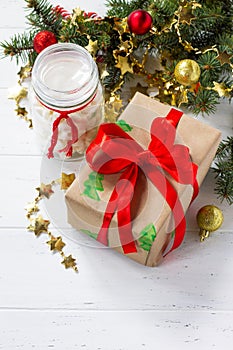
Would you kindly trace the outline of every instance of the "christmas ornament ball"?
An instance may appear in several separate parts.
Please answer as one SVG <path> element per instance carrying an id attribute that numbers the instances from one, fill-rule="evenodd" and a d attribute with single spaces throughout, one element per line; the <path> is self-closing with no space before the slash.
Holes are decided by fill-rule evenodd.
<path id="1" fill-rule="evenodd" d="M 199 66 L 197 62 L 193 60 L 189 59 L 185 59 L 178 62 L 175 68 L 174 74 L 177 81 L 179 83 L 186 86 L 191 85 L 197 83 L 200 77 L 201 71 Z"/>
<path id="2" fill-rule="evenodd" d="M 38 53 L 39 53 L 47 47 L 58 42 L 57 41 L 55 34 L 49 31 L 45 30 L 43 30 L 36 34 L 35 38 L 34 36 L 33 44 L 34 50 Z"/>
<path id="3" fill-rule="evenodd" d="M 151 16 L 147 11 L 140 9 L 139 9 L 130 13 L 127 20 L 128 25 L 131 32 L 138 35 L 143 35 L 149 32 L 150 29 L 152 28 L 153 20 Z"/>
<path id="4" fill-rule="evenodd" d="M 213 205 L 206 205 L 199 210 L 197 214 L 197 222 L 200 229 L 200 237 L 201 241 L 202 241 L 209 236 L 210 232 L 212 232 L 216 230 L 222 225 L 223 219 L 223 214 L 221 210 L 217 207 Z"/>

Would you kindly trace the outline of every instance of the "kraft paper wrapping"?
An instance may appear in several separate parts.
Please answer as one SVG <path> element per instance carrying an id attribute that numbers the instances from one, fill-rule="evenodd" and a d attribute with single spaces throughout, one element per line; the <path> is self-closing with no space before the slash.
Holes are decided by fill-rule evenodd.
<path id="1" fill-rule="evenodd" d="M 154 185 L 141 173 L 132 203 L 132 217 L 134 238 L 137 243 L 137 253 L 126 254 L 124 255 L 142 264 L 149 266 L 157 266 L 161 261 L 165 252 L 168 251 L 172 241 L 172 233 L 175 229 L 170 208 Z M 106 206 L 113 189 L 120 175 L 105 175 L 101 181 L 104 191 L 98 191 L 99 200 L 89 198 L 88 196 L 84 195 L 85 187 L 85 183 L 92 171 L 87 164 L 82 167 L 78 177 L 73 183 L 68 190 L 65 197 L 66 201 L 68 222 L 79 231 L 90 232 L 95 238 L 101 226 Z M 198 165 L 198 170 L 197 179 L 200 186 L 208 170 L 215 155 L 221 136 L 220 132 L 216 129 L 200 122 L 193 118 L 183 115 L 177 127 L 177 137 L 176 142 L 184 144 L 189 148 L 192 161 Z M 134 97 L 122 114 L 120 118 L 133 127 L 129 134 L 146 149 L 150 141 L 150 127 L 154 118 L 159 117 L 165 117 L 169 111 L 171 107 L 163 104 L 140 93 L 136 93 Z M 189 206 L 192 198 L 193 190 L 191 185 L 182 185 L 169 178 L 176 189 L 185 212 Z M 109 246 L 124 254 L 120 245 L 118 232 L 116 214 L 114 216 L 110 226 L 108 238 L 109 242 Z M 153 226 L 156 236 L 150 248 L 146 244 L 147 250 L 140 242 L 140 238 L 145 228 L 149 226 Z"/>

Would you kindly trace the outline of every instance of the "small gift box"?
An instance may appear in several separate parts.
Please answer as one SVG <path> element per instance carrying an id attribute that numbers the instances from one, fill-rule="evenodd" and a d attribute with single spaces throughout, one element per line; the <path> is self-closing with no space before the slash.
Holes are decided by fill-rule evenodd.
<path id="1" fill-rule="evenodd" d="M 116 124 L 111 123 L 101 125 L 96 137 L 87 150 L 86 155 L 86 163 L 81 169 L 78 177 L 67 191 L 66 198 L 68 221 L 74 228 L 91 236 L 105 245 L 113 248 L 140 263 L 150 266 L 156 266 L 166 254 L 180 245 L 185 233 L 185 212 L 198 193 L 198 189 L 205 176 L 214 157 L 220 140 L 220 132 L 211 127 L 185 115 L 180 111 L 150 98 L 137 92 Z"/>

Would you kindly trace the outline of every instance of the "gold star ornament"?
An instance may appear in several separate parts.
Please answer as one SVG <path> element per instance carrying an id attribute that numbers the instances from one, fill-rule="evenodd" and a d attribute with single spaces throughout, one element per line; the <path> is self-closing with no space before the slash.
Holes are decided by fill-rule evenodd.
<path id="1" fill-rule="evenodd" d="M 28 113 L 25 107 L 21 107 L 20 105 L 17 105 L 17 109 L 15 109 L 15 111 L 17 115 L 18 116 L 25 119 L 25 117 L 26 117 Z"/>
<path id="2" fill-rule="evenodd" d="M 46 197 L 48 200 L 50 197 L 54 192 L 52 189 L 52 184 L 47 184 L 47 185 L 43 183 L 41 183 L 40 187 L 39 187 L 35 189 L 39 192 L 39 196 L 42 197 Z"/>
<path id="3" fill-rule="evenodd" d="M 32 68 L 29 64 L 25 66 L 22 66 L 17 74 L 19 75 L 20 79 L 20 81 L 22 81 L 27 78 L 29 78 L 31 73 Z"/>
<path id="4" fill-rule="evenodd" d="M 133 75 L 133 69 L 128 61 L 128 56 L 126 56 L 124 57 L 119 55 L 117 58 L 117 62 L 118 61 L 116 65 L 114 66 L 120 69 L 121 70 L 121 74 L 122 76 L 126 73 L 132 73 Z"/>
<path id="5" fill-rule="evenodd" d="M 105 119 L 110 122 L 115 122 L 117 119 L 123 106 L 123 103 L 119 95 L 113 94 L 107 102 L 106 101 L 105 108 Z"/>
<path id="6" fill-rule="evenodd" d="M 61 252 L 65 245 L 66 244 L 62 241 L 62 237 L 61 236 L 57 237 L 55 237 L 51 235 L 50 238 L 51 239 L 47 242 L 46 243 L 50 246 L 50 250 L 52 251 L 56 251 Z"/>
<path id="7" fill-rule="evenodd" d="M 85 47 L 89 53 L 93 54 L 95 56 L 98 49 L 98 42 L 97 40 L 93 41 L 92 42 L 91 38 L 89 38 L 89 42 L 87 46 Z"/>
<path id="8" fill-rule="evenodd" d="M 34 232 L 36 236 L 38 236 L 42 233 L 48 233 L 48 227 L 50 223 L 50 221 L 48 220 L 44 220 L 42 216 L 40 214 L 38 217 L 32 218 L 30 220 L 31 224 L 27 227 L 28 230 Z"/>
<path id="9" fill-rule="evenodd" d="M 14 87 L 10 89 L 9 88 L 9 93 L 8 98 L 11 99 L 15 100 L 17 104 L 24 98 L 26 98 L 28 93 L 27 88 L 24 87 L 19 84 Z"/>
<path id="10" fill-rule="evenodd" d="M 67 256 L 64 256 L 64 260 L 61 262 L 65 267 L 66 269 L 71 268 L 72 268 L 76 271 L 78 271 L 76 264 L 76 259 L 73 258 L 72 255 L 68 255 L 70 256 L 65 257 Z"/>
<path id="11" fill-rule="evenodd" d="M 62 172 L 61 183 L 61 189 L 64 190 L 68 189 L 75 179 L 75 175 L 74 173 L 68 174 Z"/>
<path id="12" fill-rule="evenodd" d="M 38 202 L 34 200 L 33 202 L 28 203 L 28 204 L 25 208 L 25 209 L 27 212 L 27 218 L 30 218 L 30 216 L 38 212 L 39 212 Z"/>

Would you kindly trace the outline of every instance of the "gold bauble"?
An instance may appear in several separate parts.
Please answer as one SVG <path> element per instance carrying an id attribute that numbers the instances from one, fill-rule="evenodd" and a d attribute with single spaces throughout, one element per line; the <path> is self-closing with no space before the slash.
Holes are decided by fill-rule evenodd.
<path id="1" fill-rule="evenodd" d="M 189 59 L 185 59 L 180 61 L 179 61 L 175 68 L 174 74 L 177 81 L 179 83 L 183 85 L 191 85 L 197 83 L 200 77 L 201 71 L 199 66 L 198 63 L 193 60 Z"/>
<path id="2" fill-rule="evenodd" d="M 223 219 L 223 214 L 221 210 L 217 207 L 213 205 L 206 205 L 199 210 L 197 214 L 197 221 L 198 225 L 200 228 L 200 240 L 203 241 L 208 237 L 210 233 L 216 230 L 222 225 Z"/>

